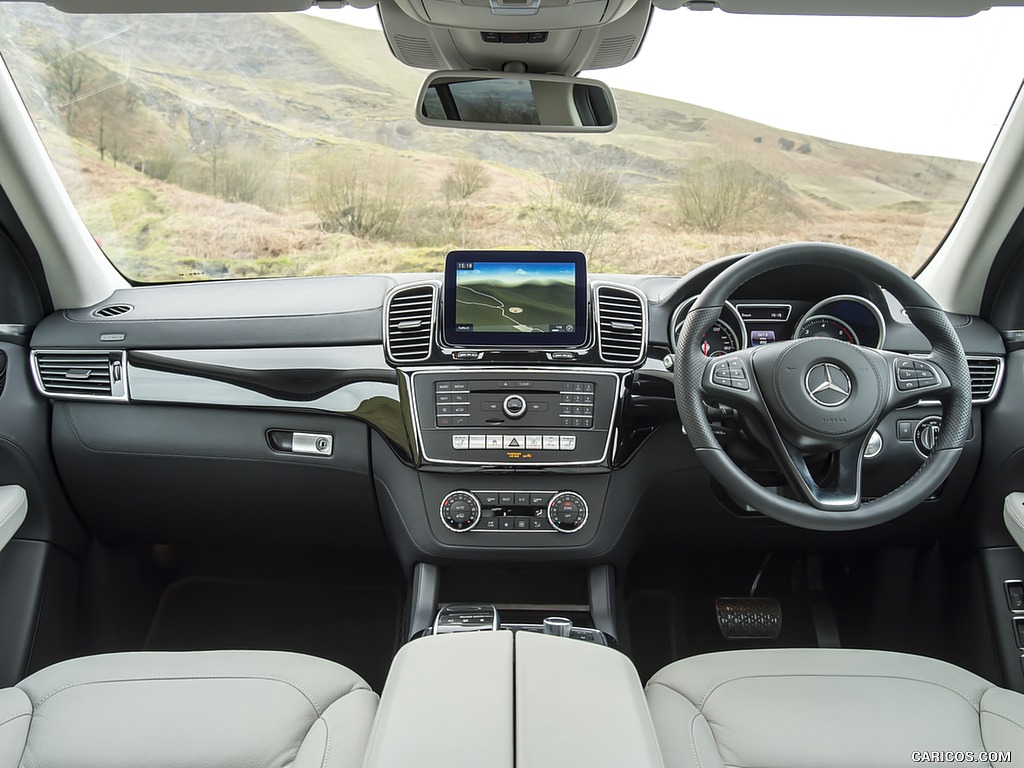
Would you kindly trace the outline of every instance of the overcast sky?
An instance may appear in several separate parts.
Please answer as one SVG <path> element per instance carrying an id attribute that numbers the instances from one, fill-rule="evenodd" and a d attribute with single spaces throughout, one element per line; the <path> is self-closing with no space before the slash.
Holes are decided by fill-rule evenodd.
<path id="1" fill-rule="evenodd" d="M 965 19 L 892 19 L 744 16 L 719 12 L 657 11 L 639 56 L 625 67 L 584 73 L 617 87 L 668 97 L 726 112 L 787 130 L 866 146 L 983 161 L 1024 76 L 1021 42 L 1024 37 L 1024 8 L 990 10 Z M 376 11 L 345 10 L 317 14 L 365 27 L 380 29 Z"/>

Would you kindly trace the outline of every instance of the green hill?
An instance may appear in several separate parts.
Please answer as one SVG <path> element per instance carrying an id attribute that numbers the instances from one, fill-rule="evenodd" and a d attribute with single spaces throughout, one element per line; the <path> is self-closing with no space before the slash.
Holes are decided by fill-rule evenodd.
<path id="1" fill-rule="evenodd" d="M 588 253 L 593 271 L 681 273 L 707 259 L 794 239 L 839 240 L 911 267 L 929 253 L 955 215 L 979 169 L 974 163 L 882 152 L 788 132 L 692 105 L 630 92 L 617 92 L 621 125 L 611 134 L 583 137 L 426 129 L 413 120 L 412 101 L 424 73 L 398 64 L 379 33 L 303 14 L 194 16 L 63 16 L 37 3 L 0 8 L 0 47 L 75 203 L 118 267 L 141 280 L 438 268 L 444 252 L 453 247 L 576 247 Z"/>

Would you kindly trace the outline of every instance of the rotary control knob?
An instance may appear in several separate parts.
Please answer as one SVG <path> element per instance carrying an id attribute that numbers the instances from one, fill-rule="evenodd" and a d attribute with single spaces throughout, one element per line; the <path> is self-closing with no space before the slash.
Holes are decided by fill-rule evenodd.
<path id="1" fill-rule="evenodd" d="M 915 446 L 921 455 L 927 458 L 933 450 L 941 429 L 942 419 L 937 416 L 928 416 L 921 420 L 916 427 L 914 434 L 914 442 Z"/>
<path id="2" fill-rule="evenodd" d="M 515 394 L 505 398 L 502 408 L 506 416 L 513 419 L 519 419 L 526 411 L 526 401 L 521 395 Z"/>
<path id="3" fill-rule="evenodd" d="M 585 525 L 588 515 L 588 507 L 584 497 L 572 491 L 560 491 L 552 498 L 548 505 L 547 514 L 549 521 L 556 531 L 564 533 L 573 533 L 579 530 Z"/>
<path id="4" fill-rule="evenodd" d="M 458 490 L 452 492 L 445 496 L 440 505 L 440 514 L 442 522 L 448 529 L 460 533 L 468 531 L 475 527 L 481 516 L 481 504 L 475 495 L 468 491 Z"/>

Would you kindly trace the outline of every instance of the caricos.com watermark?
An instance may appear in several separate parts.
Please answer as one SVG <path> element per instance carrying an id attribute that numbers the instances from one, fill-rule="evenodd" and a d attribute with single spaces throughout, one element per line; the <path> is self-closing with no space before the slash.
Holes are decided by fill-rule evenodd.
<path id="1" fill-rule="evenodd" d="M 914 763 L 960 763 L 999 764 L 1012 762 L 1012 753 L 1008 751 L 914 751 L 911 756 Z"/>

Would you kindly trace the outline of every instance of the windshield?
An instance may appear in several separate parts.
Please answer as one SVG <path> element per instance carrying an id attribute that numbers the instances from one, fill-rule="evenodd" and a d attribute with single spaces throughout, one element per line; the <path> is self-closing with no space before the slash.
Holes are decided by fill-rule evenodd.
<path id="1" fill-rule="evenodd" d="M 731 16 L 723 13 L 657 12 L 637 60 L 625 67 L 599 72 L 614 88 L 621 122 L 611 134 L 577 136 L 483 132 L 422 126 L 414 119 L 412 103 L 424 74 L 394 60 L 372 14 L 360 13 L 114 16 L 65 15 L 36 3 L 0 3 L 0 49 L 61 178 L 85 222 L 114 265 L 133 281 L 155 282 L 300 275 L 438 271 L 448 250 L 500 248 L 574 249 L 586 253 L 590 272 L 680 274 L 718 257 L 791 241 L 831 241 L 862 248 L 913 274 L 928 258 L 956 219 L 1019 86 L 1024 63 L 1016 54 L 1021 14 L 1002 9 L 963 19 L 856 19 Z"/>

